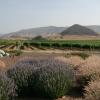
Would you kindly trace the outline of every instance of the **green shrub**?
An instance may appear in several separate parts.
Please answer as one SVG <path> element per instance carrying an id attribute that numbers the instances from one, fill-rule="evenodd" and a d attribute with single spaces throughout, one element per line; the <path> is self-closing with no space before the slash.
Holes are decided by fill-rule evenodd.
<path id="1" fill-rule="evenodd" d="M 22 51 L 20 50 L 16 50 L 12 52 L 13 55 L 18 56 L 22 54 Z"/>
<path id="2" fill-rule="evenodd" d="M 82 52 L 74 52 L 70 53 L 70 55 L 77 56 L 79 56 L 84 59 L 88 58 L 90 55 L 86 53 Z"/>

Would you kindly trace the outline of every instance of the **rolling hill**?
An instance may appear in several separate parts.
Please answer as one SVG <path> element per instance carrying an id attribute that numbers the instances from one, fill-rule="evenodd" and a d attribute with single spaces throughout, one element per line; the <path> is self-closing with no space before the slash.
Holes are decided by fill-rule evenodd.
<path id="1" fill-rule="evenodd" d="M 2 35 L 0 35 L 1 38 L 20 38 L 18 37 L 26 38 L 30 38 L 40 35 L 44 37 L 50 36 L 54 36 L 59 34 L 60 33 L 64 35 L 65 34 L 72 35 L 76 35 L 74 34 L 79 35 L 97 35 L 97 32 L 99 35 L 100 31 L 100 26 L 98 25 L 84 26 L 86 27 L 76 24 L 70 27 L 61 27 L 51 26 L 45 27 L 33 28 L 21 30 L 14 32 Z"/>
<path id="2" fill-rule="evenodd" d="M 67 28 L 63 27 L 60 27 L 50 26 L 48 27 L 44 27 L 34 28 L 22 30 L 15 32 L 9 33 L 2 36 L 2 38 L 9 38 L 22 37 L 26 37 L 30 38 L 41 35 L 42 36 L 50 36 L 50 35 L 62 32 L 62 31 Z"/>

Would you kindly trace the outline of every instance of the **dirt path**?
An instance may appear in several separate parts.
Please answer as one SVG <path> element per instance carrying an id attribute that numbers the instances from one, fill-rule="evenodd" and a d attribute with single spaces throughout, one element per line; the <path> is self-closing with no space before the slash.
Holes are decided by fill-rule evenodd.
<path id="1" fill-rule="evenodd" d="M 29 51 L 23 50 L 24 53 L 46 53 L 51 54 L 55 53 L 62 54 L 60 53 L 65 54 L 73 52 L 75 53 L 76 51 L 76 53 L 79 52 L 81 53 L 82 52 L 90 54 L 93 54 L 100 55 L 100 51 L 84 51 L 72 50 L 35 50 Z"/>

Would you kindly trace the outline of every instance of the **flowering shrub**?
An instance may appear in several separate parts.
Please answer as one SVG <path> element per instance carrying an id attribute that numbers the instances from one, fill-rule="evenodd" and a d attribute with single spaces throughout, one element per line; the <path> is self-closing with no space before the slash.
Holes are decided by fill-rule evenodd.
<path id="1" fill-rule="evenodd" d="M 24 62 L 19 62 L 16 64 L 11 68 L 7 71 L 8 76 L 12 79 L 13 79 L 18 88 L 17 89 L 18 95 L 28 95 L 29 91 L 29 90 L 31 87 L 32 82 L 33 83 L 32 81 L 35 81 L 33 80 L 32 79 L 32 74 L 34 70 L 33 71 L 33 66 L 29 65 L 31 64 L 22 63 Z M 30 83 L 29 85 L 30 82 L 31 81 L 31 84 Z"/>
<path id="2" fill-rule="evenodd" d="M 35 85 L 36 91 L 37 93 L 43 96 L 45 96 L 51 98 L 56 98 L 66 95 L 69 91 L 73 85 L 74 75 L 74 73 L 71 65 L 68 65 L 58 60 L 53 59 L 49 59 L 49 61 L 47 58 L 48 63 L 41 64 L 42 67 L 36 71 L 35 75 L 36 81 L 35 79 L 36 83 Z"/>
<path id="3" fill-rule="evenodd" d="M 47 62 L 42 58 L 37 58 L 27 57 L 23 57 L 25 58 L 20 58 L 20 61 L 19 61 L 15 64 L 9 69 L 8 69 L 7 73 L 10 78 L 14 80 L 18 88 L 17 91 L 19 95 L 30 95 L 33 87 L 34 87 L 34 77 L 33 72 L 34 74 L 35 70 L 41 67 L 41 63 Z"/>
<path id="4" fill-rule="evenodd" d="M 0 73 L 0 100 L 13 100 L 16 95 L 16 87 L 13 81 L 6 76 L 5 73 L 1 72 Z"/>
<path id="5" fill-rule="evenodd" d="M 70 88 L 72 87 L 72 83 L 74 79 L 74 73 L 71 65 L 68 65 L 63 62 L 60 61 L 55 59 L 52 57 L 43 57 L 45 58 L 39 57 L 33 58 L 27 57 L 29 58 L 24 58 L 20 61 L 15 64 L 12 68 L 7 71 L 8 76 L 14 80 L 18 87 L 18 94 L 21 94 L 26 95 L 26 93 L 30 93 L 28 94 L 34 93 L 32 94 L 36 93 L 36 94 L 49 97 L 54 98 L 62 96 L 69 92 Z"/>

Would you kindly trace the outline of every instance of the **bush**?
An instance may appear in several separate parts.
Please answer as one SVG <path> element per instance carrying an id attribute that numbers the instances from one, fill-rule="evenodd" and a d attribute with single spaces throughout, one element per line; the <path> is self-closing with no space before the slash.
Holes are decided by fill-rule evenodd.
<path id="1" fill-rule="evenodd" d="M 32 40 L 37 40 L 35 41 L 40 40 L 46 40 L 46 39 L 39 35 L 39 36 L 34 37 Z"/>
<path id="2" fill-rule="evenodd" d="M 19 56 L 23 53 L 22 52 L 21 50 L 13 50 L 15 51 L 11 51 L 10 53 L 15 56 Z"/>
<path id="3" fill-rule="evenodd" d="M 76 82 L 79 88 L 80 87 L 83 91 L 84 89 L 84 87 L 88 85 L 88 84 L 91 80 L 89 76 L 77 76 L 76 81 Z"/>
<path id="4" fill-rule="evenodd" d="M 82 75 L 91 76 L 95 75 L 96 73 L 100 73 L 100 57 L 98 56 L 93 56 L 95 55 L 91 56 L 90 57 L 86 59 L 84 63 L 80 65 L 79 70 Z"/>
<path id="5" fill-rule="evenodd" d="M 1 72 L 0 73 L 0 100 L 13 100 L 16 95 L 16 87 L 13 81 L 6 76 L 5 73 Z"/>
<path id="6" fill-rule="evenodd" d="M 35 86 L 36 89 L 35 89 L 38 94 L 42 96 L 52 98 L 56 98 L 61 97 L 69 93 L 70 90 L 73 85 L 72 82 L 73 84 L 74 77 L 74 73 L 72 69 L 71 70 L 72 66 L 70 65 L 65 64 L 58 60 L 52 59 L 47 60 L 48 63 L 41 64 L 41 66 L 44 66 L 45 64 L 45 67 L 41 67 L 40 69 L 36 71 L 35 76 L 36 80 L 35 78 L 36 83 Z"/>
<path id="7" fill-rule="evenodd" d="M 88 85 L 89 81 L 94 80 L 96 80 L 97 76 L 98 78 L 100 74 L 100 57 L 98 56 L 93 56 L 95 55 L 91 56 L 84 61 L 83 64 L 81 64 L 78 68 L 78 69 L 80 76 L 79 81 L 78 79 L 79 84 L 84 85 L 82 86 Z"/>
<path id="8" fill-rule="evenodd" d="M 18 87 L 18 94 L 23 94 L 25 97 L 27 93 L 32 94 L 37 94 L 43 96 L 54 98 L 62 96 L 69 92 L 69 91 L 72 86 L 72 82 L 74 79 L 74 73 L 71 65 L 68 65 L 63 62 L 62 62 L 51 57 L 39 57 L 35 58 L 24 58 L 13 66 L 12 68 L 8 70 L 8 76 L 14 80 Z"/>
<path id="9" fill-rule="evenodd" d="M 65 57 L 61 56 L 63 57 L 60 56 L 59 58 L 59 56 L 57 57 L 55 58 L 63 62 L 68 64 L 73 65 L 74 70 L 76 70 L 77 71 L 79 66 L 85 61 L 80 57 L 78 56 Z"/>
<path id="10" fill-rule="evenodd" d="M 84 59 L 88 58 L 89 56 L 89 54 L 82 52 L 73 52 L 68 55 L 78 56 Z"/>
<path id="11" fill-rule="evenodd" d="M 85 100 L 91 100 L 89 99 L 94 100 L 100 100 L 100 81 L 91 81 L 88 86 L 85 87 L 85 92 L 86 90 L 85 96 Z"/>
<path id="12" fill-rule="evenodd" d="M 33 66 L 31 64 L 22 62 L 19 62 L 17 63 L 11 68 L 7 71 L 8 76 L 12 79 L 13 79 L 17 86 L 18 87 L 17 90 L 19 96 L 28 95 L 30 94 L 29 91 L 32 92 L 30 91 L 31 87 L 31 83 L 32 84 L 34 80 L 32 80 L 33 76 L 32 78 L 32 74 L 34 70 L 33 71 Z"/>
<path id="13" fill-rule="evenodd" d="M 34 73 L 36 69 L 41 67 L 41 63 L 47 62 L 43 59 L 41 58 L 37 59 L 39 58 L 25 57 L 23 58 L 21 58 L 20 61 L 19 61 L 8 70 L 7 73 L 8 77 L 9 77 L 14 80 L 18 88 L 17 89 L 18 95 L 21 96 L 31 95 L 33 90 L 31 89 L 34 88 L 34 78 L 33 73 Z"/>

